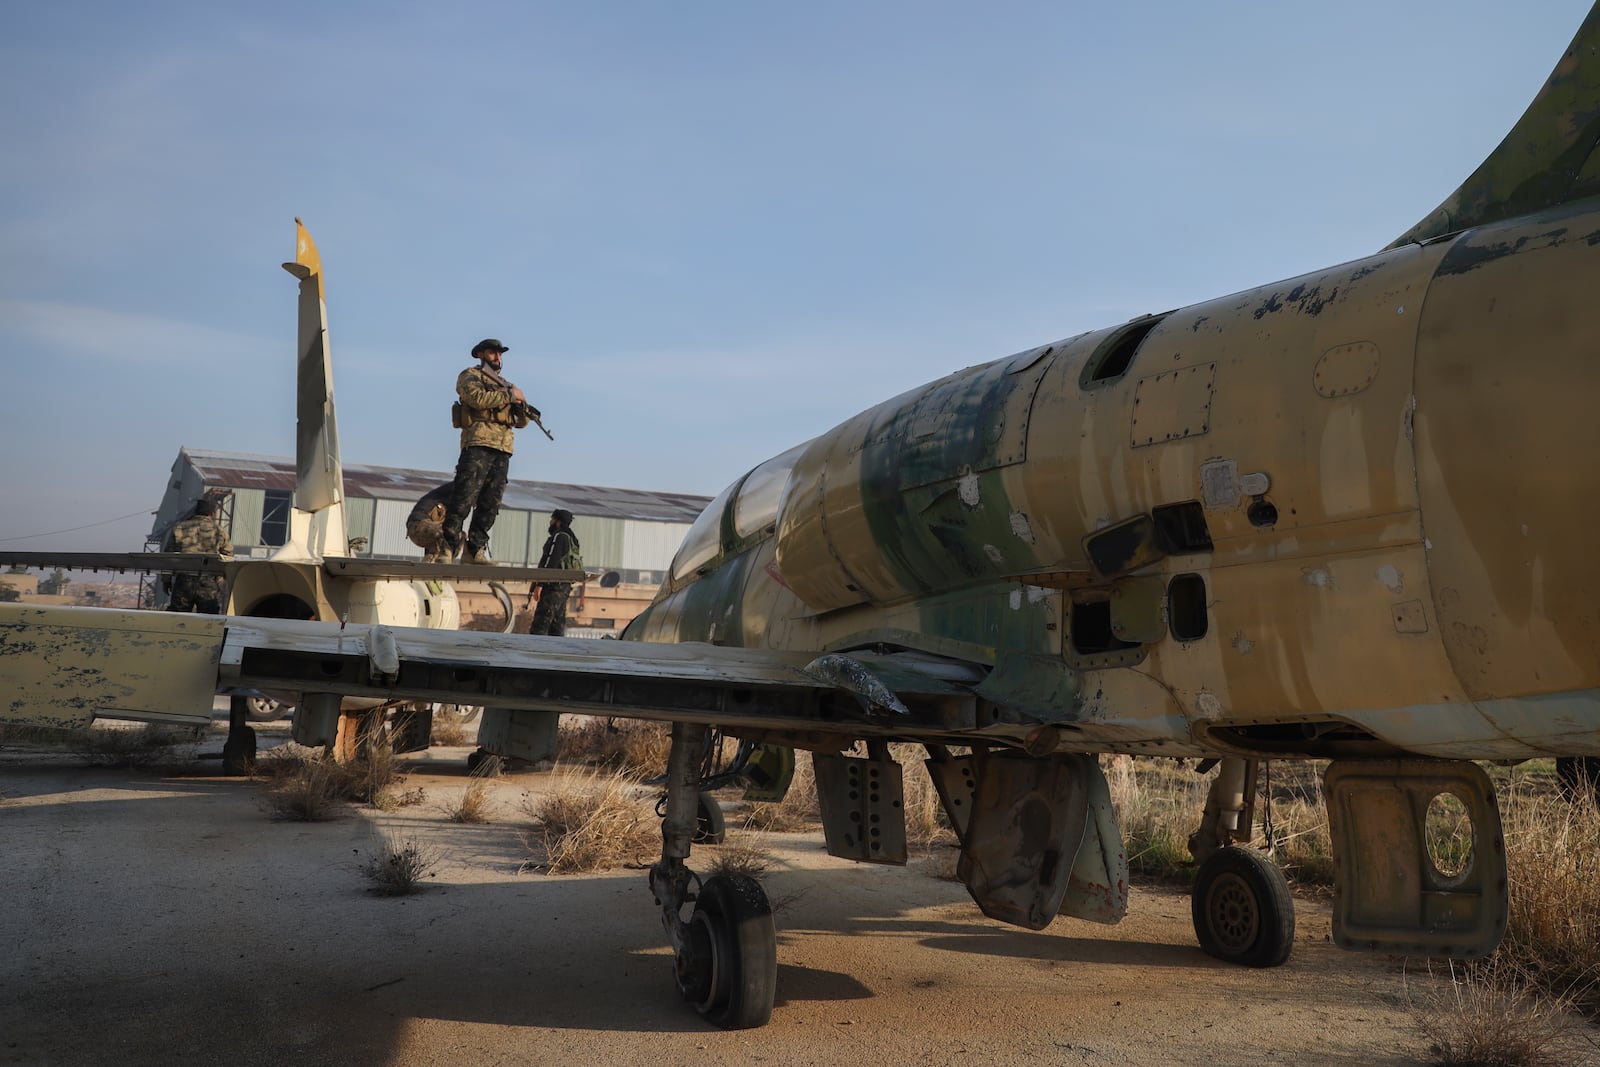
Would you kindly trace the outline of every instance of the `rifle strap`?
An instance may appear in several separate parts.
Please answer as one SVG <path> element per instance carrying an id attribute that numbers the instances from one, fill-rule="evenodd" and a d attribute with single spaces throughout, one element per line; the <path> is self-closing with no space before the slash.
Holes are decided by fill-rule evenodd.
<path id="1" fill-rule="evenodd" d="M 496 372 L 485 365 L 480 364 L 479 371 L 486 377 L 496 384 L 504 388 L 511 389 L 516 388 L 512 384 Z"/>

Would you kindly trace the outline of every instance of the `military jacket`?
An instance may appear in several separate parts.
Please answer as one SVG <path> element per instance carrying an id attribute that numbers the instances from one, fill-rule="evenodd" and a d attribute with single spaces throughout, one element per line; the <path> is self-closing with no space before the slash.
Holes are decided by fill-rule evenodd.
<path id="1" fill-rule="evenodd" d="M 176 524 L 171 531 L 172 550 L 179 552 L 213 554 L 225 560 L 233 559 L 233 550 L 230 540 L 219 524 L 210 516 L 195 515 Z"/>
<path id="2" fill-rule="evenodd" d="M 513 399 L 511 390 L 494 382 L 483 370 L 481 366 L 472 366 L 461 372 L 456 383 L 456 391 L 471 421 L 461 429 L 461 447 L 482 446 L 508 453 L 513 451 L 513 427 L 510 409 Z"/>

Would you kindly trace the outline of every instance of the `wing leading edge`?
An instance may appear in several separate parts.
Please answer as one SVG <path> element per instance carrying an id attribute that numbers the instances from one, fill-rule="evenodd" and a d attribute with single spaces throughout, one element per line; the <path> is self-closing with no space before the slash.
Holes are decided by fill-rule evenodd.
<path id="1" fill-rule="evenodd" d="M 901 661 L 904 657 L 842 656 L 685 644 L 658 644 L 403 628 L 89 608 L 0 604 L 0 684 L 15 695 L 3 715 L 10 721 L 69 726 L 131 709 L 146 719 L 166 703 L 208 718 L 211 696 L 227 689 L 252 688 L 703 723 L 748 731 L 842 737 L 967 734 L 976 727 L 975 677 Z M 155 642 L 165 658 L 209 665 L 209 670 L 188 669 L 177 679 L 141 660 Z"/>

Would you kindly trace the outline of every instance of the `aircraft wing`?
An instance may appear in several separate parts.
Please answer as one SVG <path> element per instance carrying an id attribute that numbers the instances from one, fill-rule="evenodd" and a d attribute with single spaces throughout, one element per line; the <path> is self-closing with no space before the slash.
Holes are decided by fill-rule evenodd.
<path id="1" fill-rule="evenodd" d="M 0 552 L 0 566 L 17 566 L 77 570 L 174 574 L 179 573 L 224 575 L 226 566 L 219 556 L 209 554 L 166 552 Z"/>
<path id="2" fill-rule="evenodd" d="M 0 686 L 11 695 L 6 720 L 37 725 L 82 725 L 98 714 L 206 709 L 215 691 L 254 688 L 705 723 L 743 731 L 856 737 L 969 733 L 976 728 L 978 670 L 944 661 L 864 654 L 815 654 L 694 644 L 663 644 L 392 627 L 346 627 L 337 623 L 194 615 L 114 609 L 0 604 Z"/>
<path id="3" fill-rule="evenodd" d="M 354 578 L 414 581 L 423 580 L 522 582 L 583 582 L 598 577 L 581 570 L 575 570 L 462 563 L 428 563 L 398 560 L 345 558 L 325 558 L 322 569 L 330 575 Z"/>

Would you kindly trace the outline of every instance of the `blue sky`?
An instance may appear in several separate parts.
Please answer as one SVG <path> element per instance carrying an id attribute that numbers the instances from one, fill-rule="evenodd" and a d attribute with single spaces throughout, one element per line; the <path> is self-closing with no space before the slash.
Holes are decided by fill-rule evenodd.
<path id="1" fill-rule="evenodd" d="M 0 372 L 3 382 L 0 549 L 138 549 L 179 446 L 292 455 L 295 281 L 278 266 L 293 255 L 293 217 L 302 216 L 323 252 L 343 454 L 347 461 L 450 470 L 458 447 L 447 417 L 454 377 L 484 335 L 510 344 L 504 370 L 543 411 L 557 441 L 521 433 L 512 477 L 713 494 L 752 465 L 907 387 L 1038 344 L 1370 254 L 1431 210 L 1492 150 L 1537 90 L 1589 7 L 1584 0 L 1519 5 L 1463 0 L 1308 5 L 864 2 L 324 4 L 64 2 L 0 8 Z"/>

